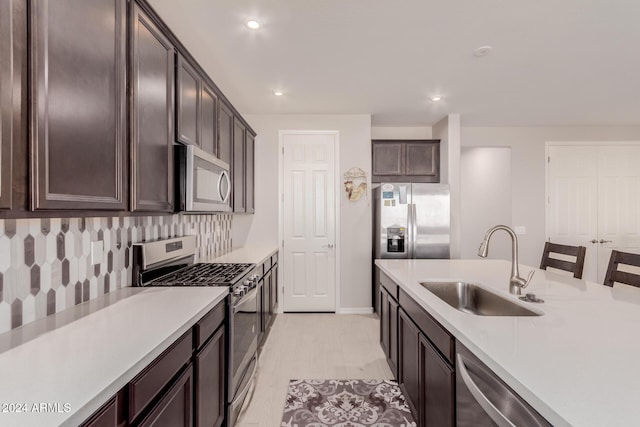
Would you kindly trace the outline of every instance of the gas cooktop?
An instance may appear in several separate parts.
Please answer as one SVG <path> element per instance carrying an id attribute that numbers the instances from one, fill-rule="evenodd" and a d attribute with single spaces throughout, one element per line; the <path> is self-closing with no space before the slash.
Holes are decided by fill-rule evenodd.
<path id="1" fill-rule="evenodd" d="M 148 286 L 231 286 L 249 272 L 255 266 L 252 264 L 239 264 L 217 263 L 210 264 L 206 263 L 198 263 L 183 268 L 175 272 L 156 279 L 146 284 Z"/>

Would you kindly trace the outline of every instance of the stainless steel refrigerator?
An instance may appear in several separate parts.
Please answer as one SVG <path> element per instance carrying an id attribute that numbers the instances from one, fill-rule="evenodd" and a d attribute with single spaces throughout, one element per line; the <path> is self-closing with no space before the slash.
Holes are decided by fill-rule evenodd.
<path id="1" fill-rule="evenodd" d="M 409 183 L 382 183 L 374 192 L 374 258 L 435 258 L 446 259 L 450 257 L 450 195 L 449 186 L 445 184 Z"/>

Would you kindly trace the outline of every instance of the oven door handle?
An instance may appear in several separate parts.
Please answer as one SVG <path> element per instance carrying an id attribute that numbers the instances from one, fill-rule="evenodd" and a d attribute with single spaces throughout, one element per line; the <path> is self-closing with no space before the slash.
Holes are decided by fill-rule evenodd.
<path id="1" fill-rule="evenodd" d="M 249 293 L 245 294 L 242 298 L 233 305 L 233 314 L 237 313 L 237 309 L 246 302 L 251 299 L 257 296 L 257 287 L 252 289 Z"/>
<path id="2" fill-rule="evenodd" d="M 217 186 L 218 192 L 222 202 L 226 203 L 230 194 L 230 180 L 227 171 L 223 170 L 220 175 L 218 181 Z M 227 193 L 223 194 L 222 189 L 222 187 L 223 179 L 226 184 L 226 192 Z"/>

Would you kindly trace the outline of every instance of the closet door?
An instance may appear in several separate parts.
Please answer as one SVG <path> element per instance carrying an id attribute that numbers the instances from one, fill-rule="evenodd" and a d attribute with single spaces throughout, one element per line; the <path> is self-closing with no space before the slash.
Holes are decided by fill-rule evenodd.
<path id="1" fill-rule="evenodd" d="M 603 283 L 612 250 L 634 253 L 640 253 L 640 195 L 640 145 L 631 145 L 627 146 L 601 146 L 597 147 L 598 181 L 598 230 L 597 243 L 598 270 L 597 283 Z"/>
<path id="2" fill-rule="evenodd" d="M 587 247 L 583 279 L 602 284 L 612 249 L 634 253 L 640 253 L 640 225 L 637 220 L 640 214 L 640 171 L 637 166 L 640 162 L 640 144 L 601 143 L 590 145 L 554 145 L 547 148 L 547 197 L 546 211 L 547 237 L 551 242 L 572 245 L 581 245 Z"/>

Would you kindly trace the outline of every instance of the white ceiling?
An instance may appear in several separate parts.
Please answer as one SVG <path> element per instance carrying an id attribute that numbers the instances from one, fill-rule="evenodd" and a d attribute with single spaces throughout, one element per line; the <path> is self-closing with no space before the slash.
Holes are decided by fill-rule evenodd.
<path id="1" fill-rule="evenodd" d="M 432 125 L 449 113 L 460 113 L 464 125 L 492 126 L 640 125 L 640 0 L 181 0 L 149 0 L 154 7 L 242 114 L 371 114 L 374 126 L 409 126 Z M 472 51 L 481 45 L 493 45 L 493 50 L 487 57 L 475 58 Z M 243 26 L 247 18 L 257 18 L 264 26 L 256 32 Z M 436 104 L 429 100 L 433 94 L 443 94 L 443 100 Z M 278 88 L 286 92 L 280 99 L 271 93 Z"/>

